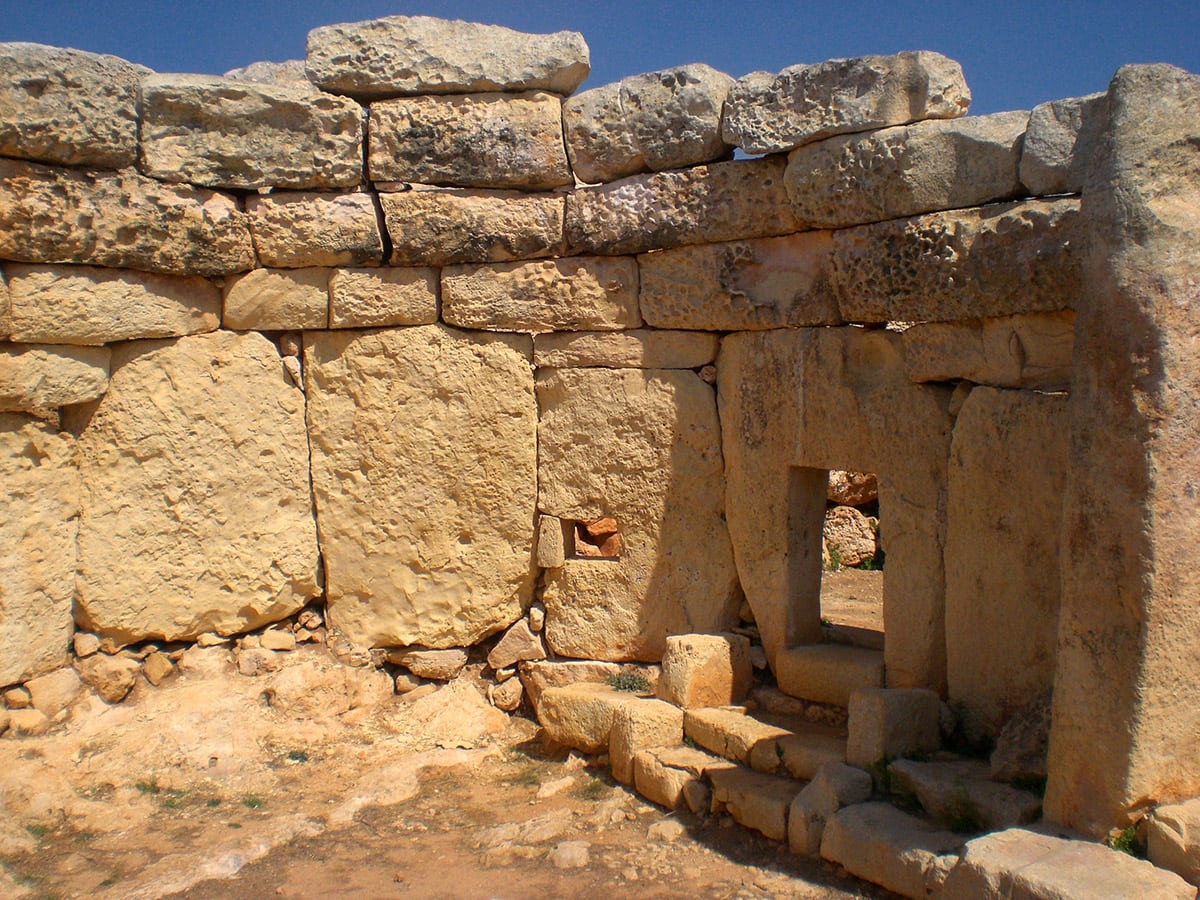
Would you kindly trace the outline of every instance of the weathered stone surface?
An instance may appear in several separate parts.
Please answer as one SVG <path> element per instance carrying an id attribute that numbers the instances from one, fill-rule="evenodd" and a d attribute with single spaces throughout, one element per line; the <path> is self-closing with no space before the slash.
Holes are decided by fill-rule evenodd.
<path id="1" fill-rule="evenodd" d="M 680 746 L 683 742 L 683 711 L 669 703 L 653 699 L 640 699 L 622 705 L 614 714 L 609 743 L 609 756 L 613 778 L 625 785 L 635 783 L 634 756 L 641 751 L 655 748 Z"/>
<path id="2" fill-rule="evenodd" d="M 152 652 L 143 663 L 142 671 L 144 676 L 150 684 L 157 686 L 161 684 L 175 672 L 175 667 L 166 654 L 159 652 Z M 293 648 L 294 650 L 294 638 L 292 638 Z M 290 632 L 286 635 L 291 638 Z"/>
<path id="3" fill-rule="evenodd" d="M 477 263 L 546 257 L 558 252 L 563 242 L 565 198 L 561 195 L 489 191 L 411 191 L 379 194 L 393 248 L 391 265 L 441 265 L 457 263 Z"/>
<path id="4" fill-rule="evenodd" d="M 962 838 L 907 814 L 886 803 L 873 802 L 848 806 L 835 813 L 826 824 L 821 845 L 821 856 L 844 867 L 854 875 L 910 898 L 926 897 L 936 893 L 957 860 L 957 856 L 945 856 L 956 851 L 964 843 Z"/>
<path id="5" fill-rule="evenodd" d="M 105 701 L 109 703 L 120 703 L 133 688 L 140 670 L 140 665 L 137 660 L 121 656 L 111 656 L 104 654 L 99 654 L 77 662 L 77 668 L 81 679 Z"/>
<path id="6" fill-rule="evenodd" d="M 605 182 L 641 172 L 680 168 L 721 159 L 730 149 L 721 136 L 721 109 L 733 79 L 701 63 L 628 77 L 619 82 L 584 92 L 563 102 L 563 119 L 568 152 L 575 176 L 585 183 Z"/>
<path id="7" fill-rule="evenodd" d="M 1176 873 L 1192 884 L 1200 886 L 1200 799 L 1194 799 L 1180 804 L 1158 806 L 1150 817 L 1147 827 L 1147 850 L 1149 860 L 1156 866 Z"/>
<path id="8" fill-rule="evenodd" d="M 696 813 L 708 814 L 710 804 L 706 801 L 702 806 L 694 801 L 708 793 L 702 779 L 707 773 L 733 767 L 735 764 L 688 747 L 666 749 L 649 749 L 638 751 L 633 758 L 634 783 L 637 791 L 648 800 L 668 809 L 675 809 L 685 803 Z"/>
<path id="9" fill-rule="evenodd" d="M 568 95 L 586 78 L 590 69 L 588 48 L 581 34 L 565 31 L 548 34 L 525 34 L 499 26 L 445 20 L 423 16 L 393 16 L 366 21 L 325 26 L 309 31 L 305 64 L 309 80 L 323 89 L 359 97 L 373 98 L 410 94 L 462 93 L 478 91 L 514 91 L 540 89 Z"/>
<path id="10" fill-rule="evenodd" d="M 33 707 L 41 712 L 49 718 L 53 718 L 59 713 L 70 706 L 82 691 L 82 684 L 76 671 L 68 666 L 28 680 L 24 687 L 29 691 Z"/>
<path id="11" fill-rule="evenodd" d="M 536 558 L 538 566 L 545 568 L 556 568 L 562 566 L 565 561 L 565 538 L 562 520 L 555 516 L 539 515 L 538 520 Z M 541 616 L 544 625 L 544 609 Z"/>
<path id="12" fill-rule="evenodd" d="M 0 480 L 5 486 L 0 502 L 0 597 L 0 684 L 12 684 L 54 669 L 66 663 L 71 634 L 76 558 L 75 548 L 80 485 L 74 440 L 25 415 L 0 414 Z"/>
<path id="13" fill-rule="evenodd" d="M 39 710 L 30 708 L 9 711 L 8 734 L 16 736 L 27 736 L 32 737 L 46 734 L 50 729 L 52 723 L 48 717 Z"/>
<path id="14" fill-rule="evenodd" d="M 96 635 L 82 631 L 77 631 L 72 637 L 72 644 L 75 655 L 79 658 L 86 658 L 100 651 L 101 645 L 101 639 Z"/>
<path id="15" fill-rule="evenodd" d="M 791 696 L 847 708 L 855 692 L 883 687 L 884 680 L 884 657 L 879 651 L 857 647 L 832 644 L 809 644 L 777 652 L 774 667 L 780 689 Z"/>
<path id="16" fill-rule="evenodd" d="M 0 267 L 0 340 L 8 340 L 11 334 L 11 309 L 9 285 L 4 270 Z"/>
<path id="17" fill-rule="evenodd" d="M 873 788 L 871 776 L 863 770 L 840 763 L 830 763 L 821 767 L 809 783 L 795 797 L 788 812 L 788 844 L 792 852 L 812 857 L 819 856 L 821 843 L 827 821 L 842 807 L 867 801 L 871 796 Z"/>
<path id="18" fill-rule="evenodd" d="M 0 258 L 35 263 L 81 263 L 190 275 L 217 276 L 249 269 L 255 264 L 250 232 L 233 196 L 183 185 L 168 185 L 126 170 L 115 173 L 81 169 L 58 169 L 0 158 Z"/>
<path id="19" fill-rule="evenodd" d="M 836 506 L 826 512 L 823 529 L 823 539 L 831 561 L 836 561 L 836 567 L 859 565 L 874 558 L 878 548 L 878 521 L 868 517 L 852 506 Z"/>
<path id="20" fill-rule="evenodd" d="M 233 635 L 291 615 L 320 592 L 315 525 L 310 498 L 303 395 L 285 381 L 276 348 L 262 335 L 221 332 L 166 341 L 126 343 L 113 350 L 111 387 L 83 429 L 79 440 L 83 485 L 80 525 L 76 615 L 83 628 L 127 643 L 148 638 L 191 639 L 206 631 Z"/>
<path id="21" fill-rule="evenodd" d="M 602 186 L 576 190 L 566 198 L 565 239 L 574 252 L 613 254 L 642 253 L 654 249 L 788 234 L 800 230 L 783 187 L 784 162 L 780 157 L 719 163 L 675 171 L 636 176 Z"/>
<path id="22" fill-rule="evenodd" d="M 297 269 L 256 269 L 227 282 L 224 293 L 223 324 L 225 328 L 237 330 L 301 330 L 328 327 L 330 270 L 323 268 Z"/>
<path id="23" fill-rule="evenodd" d="M 1074 312 L 1034 313 L 957 322 L 934 322 L 918 324 L 904 331 L 904 365 L 910 379 L 916 382 L 965 380 L 978 384 L 1009 388 L 1030 388 L 1047 391 L 1064 391 L 1069 387 L 1072 351 L 1074 347 Z"/>
<path id="24" fill-rule="evenodd" d="M 251 196 L 246 199 L 246 208 L 260 264 L 268 267 L 345 266 L 375 265 L 381 262 L 383 248 L 375 206 L 371 194 L 362 193 L 274 192 L 268 195 Z"/>
<path id="25" fill-rule="evenodd" d="M 878 497 L 877 479 L 873 473 L 862 473 L 831 470 L 828 476 L 826 499 L 833 503 L 858 507 L 876 501 Z"/>
<path id="26" fill-rule="evenodd" d="M 8 262 L 5 266 L 11 294 L 11 332 L 13 340 L 32 343 L 79 344 L 100 344 L 135 339 L 173 337 L 216 330 L 220 326 L 221 292 L 216 286 L 202 277 L 184 277 L 88 266 L 28 265 Z"/>
<path id="27" fill-rule="evenodd" d="M 667 636 L 662 661 L 662 673 L 656 689 L 657 696 L 681 708 L 721 706 L 741 702 L 749 691 L 753 675 L 750 657 L 750 643 L 748 638 L 734 634 L 711 635 L 688 634 Z"/>
<path id="28" fill-rule="evenodd" d="M 954 120 L 934 120 L 857 135 L 842 135 L 800 147 L 790 153 L 784 182 L 799 224 L 806 227 L 840 227 L 906 217 L 934 211 L 967 208 L 1022 195 L 1018 172 L 1021 140 L 1028 118 L 1028 112 L 1007 112 Z"/>
<path id="29" fill-rule="evenodd" d="M 1033 196 L 1080 192 L 1083 187 L 1086 166 L 1097 151 L 1105 110 L 1105 93 L 1098 93 L 1086 96 L 1052 101 L 1040 104 L 1032 110 L 1023 143 L 1019 172 L 1022 183 Z"/>
<path id="30" fill-rule="evenodd" d="M 996 746 L 990 757 L 991 777 L 996 781 L 1015 782 L 1045 781 L 1047 776 L 1047 755 L 1050 727 L 1050 708 L 1051 692 L 1047 691 L 1018 709 L 1002 727 L 996 739 Z"/>
<path id="31" fill-rule="evenodd" d="M 450 681 L 462 672 L 468 660 L 468 654 L 465 648 L 451 648 L 435 650 L 414 648 L 405 650 L 389 651 L 388 661 L 408 669 L 414 676 L 441 681 Z"/>
<path id="32" fill-rule="evenodd" d="M 299 189 L 354 187 L 362 181 L 362 112 L 357 102 L 312 90 L 311 86 L 290 82 L 262 84 L 198 75 L 152 75 L 142 80 L 140 92 L 140 170 L 159 180 L 241 189 L 276 187 Z"/>
<path id="33" fill-rule="evenodd" d="M 30 43 L 0 43 L 0 155 L 49 163 L 119 168 L 131 165 L 136 160 L 138 132 L 138 88 L 141 78 L 151 71 L 116 57 Z"/>
<path id="34" fill-rule="evenodd" d="M 790 734 L 787 729 L 758 720 L 735 708 L 697 708 L 684 710 L 684 732 L 697 745 L 726 759 L 747 765 L 760 753 L 768 757 L 774 757 L 769 771 L 773 771 L 779 766 L 778 742 Z"/>
<path id="35" fill-rule="evenodd" d="M 1200 266 L 1195 242 L 1200 223 L 1200 78 L 1168 66 L 1138 66 L 1119 69 L 1108 91 L 1109 118 L 1084 191 L 1083 214 L 1089 237 L 1068 413 L 1071 461 L 1064 493 L 1062 588 L 1046 801 L 1047 817 L 1096 836 L 1136 815 L 1150 797 L 1166 802 L 1200 795 L 1200 681 L 1195 636 L 1200 633 L 1200 575 L 1193 550 L 1200 504 L 1194 484 L 1200 457 L 1200 419 L 1187 412 L 1200 402 L 1197 379 L 1179 375 L 1195 369 L 1195 349 L 1189 336 L 1200 331 L 1200 305 L 1195 302 Z"/>
<path id="36" fill-rule="evenodd" d="M 720 339 L 716 334 L 680 331 L 661 331 L 650 329 L 636 329 L 618 332 L 549 333 L 536 335 L 534 343 L 534 364 L 540 368 L 575 368 L 584 367 L 694 369 L 710 363 L 716 358 Z"/>
<path id="37" fill-rule="evenodd" d="M 932 51 L 909 51 L 890 56 L 872 56 L 830 60 L 814 65 L 791 66 L 774 75 L 757 71 L 735 82 L 728 95 L 721 129 L 725 140 L 750 154 L 778 153 L 834 135 L 866 131 L 928 119 L 948 119 L 965 115 L 971 98 L 959 63 Z"/>
<path id="38" fill-rule="evenodd" d="M 331 274 L 328 285 L 329 297 L 329 324 L 331 328 L 343 328 L 432 324 L 437 321 L 438 297 L 438 274 L 433 268 L 384 268 L 338 269 Z"/>
<path id="39" fill-rule="evenodd" d="M 950 460 L 946 544 L 946 637 L 949 698 L 963 709 L 963 725 L 969 738 L 992 737 L 1014 712 L 1052 687 L 1059 618 L 1059 581 L 1062 499 L 1069 463 L 1067 398 L 1031 392 L 976 388 L 968 395 L 956 419 Z"/>
<path id="40" fill-rule="evenodd" d="M 830 281 L 833 241 L 830 232 L 818 231 L 780 237 L 683 247 L 640 255 L 642 313 L 648 323 L 654 327 L 737 331 L 796 326 L 841 324 L 837 301 Z"/>
<path id="41" fill-rule="evenodd" d="M 751 766 L 761 771 L 786 773 L 799 780 L 812 780 L 821 768 L 832 763 L 844 763 L 846 755 L 846 737 L 843 729 L 830 726 L 806 722 L 792 725 L 793 733 L 774 740 L 775 747 L 755 748 L 751 755 Z M 776 758 L 772 761 L 769 755 L 772 751 Z"/>
<path id="42" fill-rule="evenodd" d="M 98 399 L 108 387 L 110 355 L 107 347 L 75 347 L 59 345 L 13 344 L 0 343 L 0 411 L 42 411 Z"/>
<path id="43" fill-rule="evenodd" d="M 536 469 L 536 418 L 528 338 L 470 334 L 434 325 L 396 330 L 313 332 L 305 333 L 305 372 L 313 456 L 312 477 L 326 571 L 330 622 L 360 646 L 420 645 L 432 648 L 469 645 L 515 621 L 531 600 L 534 571 L 532 553 Z"/>
<path id="44" fill-rule="evenodd" d="M 371 103 L 367 165 L 370 180 L 484 188 L 548 189 L 574 183 L 563 142 L 560 98 L 543 92 L 516 94 L 495 93 L 410 97 Z"/>
<path id="45" fill-rule="evenodd" d="M 1073 309 L 1081 289 L 1082 234 L 1078 200 L 1032 201 L 939 213 L 834 232 L 832 278 L 842 317 L 849 322 L 912 322 L 951 321 Z"/>
<path id="46" fill-rule="evenodd" d="M 724 519 L 723 473 L 716 407 L 711 389 L 693 373 L 679 370 L 544 369 L 537 378 L 538 411 L 539 509 L 578 523 L 611 516 L 620 530 L 619 559 L 567 559 L 562 569 L 548 570 L 545 583 L 546 635 L 551 649 L 563 656 L 616 660 L 659 660 L 668 634 L 723 631 L 734 625 L 740 596 Z"/>
<path id="47" fill-rule="evenodd" d="M 506 669 L 522 661 L 544 659 L 546 655 L 545 645 L 540 635 L 533 632 L 526 619 L 520 619 L 510 627 L 506 633 L 487 655 L 488 666 L 494 670 Z"/>
<path id="48" fill-rule="evenodd" d="M 940 700 L 936 692 L 920 689 L 873 689 L 857 691 L 850 695 L 846 761 L 854 766 L 871 767 L 886 757 L 895 757 L 914 754 L 928 754 L 941 748 Z"/>
<path id="49" fill-rule="evenodd" d="M 790 805 L 802 787 L 799 782 L 738 767 L 714 770 L 709 776 L 712 784 L 712 811 L 727 810 L 735 820 L 744 826 L 758 831 L 771 840 L 787 840 L 787 816 Z"/>
<path id="50" fill-rule="evenodd" d="M 520 677 L 535 709 L 539 706 L 542 692 L 547 688 L 582 683 L 606 683 L 615 676 L 636 676 L 645 679 L 649 691 L 654 691 L 660 672 L 657 665 L 624 664 L 587 660 L 541 660 L 522 662 L 518 668 Z"/>
<path id="51" fill-rule="evenodd" d="M 305 60 L 291 59 L 280 62 L 270 61 L 256 61 L 244 66 L 233 69 L 223 73 L 222 77 L 226 79 L 261 84 L 281 84 L 296 83 L 309 84 L 305 72 Z"/>
<path id="52" fill-rule="evenodd" d="M 448 266 L 441 271 L 442 319 L 459 327 L 501 331 L 540 332 L 560 330 L 619 330 L 641 326 L 638 303 L 638 263 L 633 258 L 575 257 L 562 259 L 492 264 L 481 266 Z"/>
<path id="53" fill-rule="evenodd" d="M 542 692 L 537 711 L 538 719 L 550 739 L 559 744 L 577 749 L 587 753 L 598 753 L 608 748 L 613 720 L 617 709 L 626 704 L 639 701 L 637 695 L 616 690 L 606 685 L 582 683 L 560 687 L 549 687 Z"/>
<path id="54" fill-rule="evenodd" d="M 487 693 L 489 701 L 499 709 L 510 712 L 518 709 L 524 696 L 524 689 L 520 680 L 516 678 L 512 678 L 497 685 L 489 685 Z"/>
<path id="55" fill-rule="evenodd" d="M 961 860 L 947 879 L 940 897 L 950 900 L 973 900 L 980 897 L 1154 897 L 1193 900 L 1196 890 L 1177 875 L 1154 867 L 1151 863 L 1091 842 L 1062 838 L 1025 829 L 1015 828 L 982 836 L 966 843 Z"/>
<path id="56" fill-rule="evenodd" d="M 1033 793 L 990 780 L 988 764 L 983 761 L 925 762 L 901 759 L 888 764 L 889 785 L 892 793 L 914 795 L 923 809 L 938 822 L 957 831 L 993 831 L 1030 823 L 1038 819 L 1041 813 L 1041 798 Z"/>

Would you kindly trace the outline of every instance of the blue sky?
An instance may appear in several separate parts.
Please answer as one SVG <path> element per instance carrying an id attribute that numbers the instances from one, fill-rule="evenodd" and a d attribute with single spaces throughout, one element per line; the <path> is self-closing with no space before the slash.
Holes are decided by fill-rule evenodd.
<path id="1" fill-rule="evenodd" d="M 1117 67 L 1125 62 L 1169 62 L 1200 73 L 1200 0 L 1185 2 L 1024 2 L 1020 0 L 960 0 L 956 3 L 845 0 L 692 2 L 573 0 L 405 2 L 398 0 L 211 0 L 204 2 L 165 0 L 0 0 L 0 40 L 25 40 L 115 54 L 163 72 L 219 73 L 255 60 L 303 57 L 306 31 L 319 25 L 397 14 L 421 14 L 501 24 L 524 31 L 578 30 L 591 46 L 592 74 L 583 89 L 617 80 L 623 76 L 689 62 L 704 62 L 736 76 L 758 69 L 776 71 L 788 65 L 831 58 L 914 49 L 934 49 L 962 62 L 974 98 L 972 113 L 1028 108 L 1044 100 L 1103 90 Z"/>

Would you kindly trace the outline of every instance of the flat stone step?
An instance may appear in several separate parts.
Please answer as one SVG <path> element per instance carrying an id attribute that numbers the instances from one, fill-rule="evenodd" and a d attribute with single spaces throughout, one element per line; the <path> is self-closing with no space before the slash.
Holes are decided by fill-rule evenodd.
<path id="1" fill-rule="evenodd" d="M 884 632 L 873 629 L 856 626 L 837 624 L 822 624 L 821 629 L 822 640 L 828 643 L 832 643 L 882 651 L 884 647 L 885 636 Z"/>
<path id="2" fill-rule="evenodd" d="M 843 729 L 780 716 L 754 716 L 735 708 L 718 707 L 685 711 L 684 734 L 705 750 L 764 773 L 785 775 L 802 780 L 810 780 L 822 764 L 833 762 L 844 762 L 846 755 L 846 735 Z"/>
<path id="3" fill-rule="evenodd" d="M 710 771 L 709 776 L 712 788 L 712 812 L 727 811 L 739 824 L 758 831 L 767 837 L 776 840 L 786 840 L 788 812 L 793 800 L 803 787 L 801 783 L 794 780 L 758 772 L 738 766 Z"/>
<path id="4" fill-rule="evenodd" d="M 854 691 L 884 687 L 884 656 L 882 651 L 835 644 L 812 644 L 791 648 L 779 653 L 776 659 L 776 675 L 779 688 L 786 694 L 803 699 L 844 707 L 848 706 L 850 696 Z"/>
<path id="5" fill-rule="evenodd" d="M 684 804 L 695 813 L 706 812 L 710 805 L 711 791 L 706 780 L 711 772 L 736 766 L 731 761 L 688 747 L 644 749 L 633 755 L 633 784 L 638 793 L 649 801 L 672 810 Z"/>
<path id="6" fill-rule="evenodd" d="M 888 766 L 892 791 L 913 794 L 927 813 L 941 824 L 955 831 L 982 832 L 1009 828 L 1030 823 L 1040 818 L 1042 803 L 1038 795 L 990 779 L 990 765 L 985 761 L 920 762 L 909 760 L 897 760 Z"/>

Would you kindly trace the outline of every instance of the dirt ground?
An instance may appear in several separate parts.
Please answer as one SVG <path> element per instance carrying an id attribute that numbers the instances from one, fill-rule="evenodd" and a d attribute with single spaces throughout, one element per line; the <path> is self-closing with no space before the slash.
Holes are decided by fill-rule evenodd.
<path id="1" fill-rule="evenodd" d="M 535 723 L 495 711 L 469 676 L 411 702 L 394 695 L 386 672 L 340 666 L 322 647 L 308 646 L 286 655 L 281 670 L 253 677 L 237 675 L 229 649 L 193 647 L 180 662 L 180 673 L 156 689 L 141 683 L 132 697 L 116 707 L 89 698 L 45 736 L 0 740 L 0 897 L 346 897 L 513 898 L 538 896 L 605 897 L 876 897 L 885 895 L 819 862 L 802 859 L 719 816 L 703 820 L 655 808 L 580 758 L 548 751 L 537 741 Z"/>

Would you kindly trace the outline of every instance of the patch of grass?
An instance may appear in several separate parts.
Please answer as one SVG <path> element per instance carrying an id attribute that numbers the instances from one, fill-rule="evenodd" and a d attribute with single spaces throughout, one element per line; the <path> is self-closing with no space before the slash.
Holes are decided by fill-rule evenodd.
<path id="1" fill-rule="evenodd" d="M 52 830 L 49 826 L 38 824 L 31 824 L 26 826 L 26 831 L 32 836 L 40 840 L 46 837 Z"/>
<path id="2" fill-rule="evenodd" d="M 833 571 L 839 571 L 842 567 L 842 556 L 839 549 L 835 546 L 828 546 L 827 549 L 829 560 L 826 570 Z"/>
<path id="3" fill-rule="evenodd" d="M 620 691 L 634 693 L 649 693 L 651 684 L 641 674 L 626 672 L 609 676 L 607 680 L 608 685 L 614 689 Z"/>
<path id="4" fill-rule="evenodd" d="M 99 887 L 109 887 L 114 886 L 117 882 L 117 876 L 114 875 L 107 878 L 100 882 Z"/>
<path id="5" fill-rule="evenodd" d="M 15 875 L 14 880 L 19 884 L 31 887 L 39 885 L 46 879 L 42 876 L 26 873 L 19 873 Z"/>
<path id="6" fill-rule="evenodd" d="M 151 776 L 150 778 L 135 782 L 134 788 L 140 793 L 147 795 L 156 795 L 160 793 L 161 789 L 158 784 L 156 776 Z"/>
<path id="7" fill-rule="evenodd" d="M 205 806 L 210 809 L 216 808 L 220 806 L 222 801 L 217 798 L 210 798 L 205 802 Z"/>
<path id="8" fill-rule="evenodd" d="M 600 779 L 593 777 L 577 789 L 576 794 L 582 799 L 593 801 L 597 801 L 603 797 L 607 792 L 607 785 Z"/>
<path id="9" fill-rule="evenodd" d="M 699 748 L 696 742 L 693 738 L 689 736 L 684 736 L 683 742 L 685 746 L 691 749 L 699 749 Z"/>
<path id="10" fill-rule="evenodd" d="M 1104 843 L 1110 848 L 1136 858 L 1146 859 L 1146 847 L 1139 835 L 1141 822 L 1136 822 L 1121 830 L 1113 829 Z"/>
<path id="11" fill-rule="evenodd" d="M 878 549 L 874 556 L 858 564 L 855 568 L 868 571 L 881 571 L 884 567 L 886 556 L 884 549 Z"/>
<path id="12" fill-rule="evenodd" d="M 287 762 L 295 764 L 300 764 L 309 762 L 309 756 L 304 750 L 294 749 L 287 752 Z"/>
<path id="13" fill-rule="evenodd" d="M 96 839 L 98 837 L 95 833 L 87 831 L 77 832 L 74 836 L 74 840 L 78 843 L 88 843 Z"/>
<path id="14" fill-rule="evenodd" d="M 263 806 L 264 801 L 259 797 L 252 795 L 248 795 L 241 798 L 242 805 L 249 809 L 257 809 Z"/>
<path id="15" fill-rule="evenodd" d="M 510 779 L 513 784 L 534 787 L 539 786 L 541 782 L 540 776 L 535 768 L 530 767 L 522 770 Z"/>

